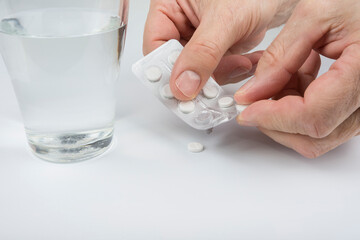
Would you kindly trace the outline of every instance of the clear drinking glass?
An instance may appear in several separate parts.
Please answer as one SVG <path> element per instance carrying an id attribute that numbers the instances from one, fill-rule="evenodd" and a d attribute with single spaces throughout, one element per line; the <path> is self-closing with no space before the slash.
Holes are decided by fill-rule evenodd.
<path id="1" fill-rule="evenodd" d="M 119 75 L 120 59 L 124 46 L 126 31 L 128 11 L 128 0 L 0 0 L 0 51 L 11 77 L 23 118 L 28 141 L 35 155 L 43 159 L 54 162 L 71 162 L 83 160 L 97 156 L 105 151 L 110 146 L 113 135 L 115 112 L 115 83 Z"/>

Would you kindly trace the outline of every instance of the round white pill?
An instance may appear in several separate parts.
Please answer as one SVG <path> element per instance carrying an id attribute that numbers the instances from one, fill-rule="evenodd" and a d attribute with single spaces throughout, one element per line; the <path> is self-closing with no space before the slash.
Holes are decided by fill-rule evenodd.
<path id="1" fill-rule="evenodd" d="M 195 103 L 193 101 L 190 101 L 186 102 L 180 102 L 179 105 L 179 110 L 183 113 L 187 114 L 191 113 L 195 111 Z"/>
<path id="2" fill-rule="evenodd" d="M 237 108 L 238 113 L 242 113 L 249 105 L 236 105 L 236 110 Z"/>
<path id="3" fill-rule="evenodd" d="M 170 99 L 174 98 L 174 96 L 172 92 L 169 84 L 164 85 L 161 89 L 161 96 L 164 96 L 162 97 Z"/>
<path id="4" fill-rule="evenodd" d="M 219 99 L 218 103 L 221 108 L 228 108 L 234 105 L 234 99 L 231 97 L 224 97 L 220 99 Z"/>
<path id="5" fill-rule="evenodd" d="M 180 54 L 180 51 L 176 51 L 172 52 L 169 56 L 168 59 L 170 63 L 170 64 L 174 65 Z"/>
<path id="6" fill-rule="evenodd" d="M 162 72 L 160 68 L 155 66 L 151 66 L 153 67 L 149 67 L 145 72 L 146 78 L 151 82 L 156 82 L 160 81 L 160 80 L 162 76 Z"/>
<path id="7" fill-rule="evenodd" d="M 204 151 L 204 147 L 201 143 L 193 142 L 191 143 L 189 143 L 188 146 L 188 151 L 189 151 L 193 153 L 199 153 Z"/>
<path id="8" fill-rule="evenodd" d="M 219 92 L 219 91 L 217 87 L 213 85 L 209 85 L 211 86 L 205 86 L 203 89 L 203 93 L 206 98 L 211 99 L 216 98 Z"/>

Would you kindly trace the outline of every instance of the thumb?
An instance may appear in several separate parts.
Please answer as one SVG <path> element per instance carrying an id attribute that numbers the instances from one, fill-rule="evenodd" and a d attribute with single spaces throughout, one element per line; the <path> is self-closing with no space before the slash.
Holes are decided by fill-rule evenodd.
<path id="1" fill-rule="evenodd" d="M 322 38 L 324 30 L 319 26 L 323 25 L 320 18 L 316 16 L 304 17 L 304 10 L 299 6 L 278 36 L 272 43 L 264 53 L 262 57 L 259 61 L 258 66 L 254 78 L 250 79 L 235 95 L 235 99 L 238 104 L 250 104 L 257 101 L 270 98 L 279 93 L 286 85 L 290 80 L 293 74 L 297 72 L 305 62 L 310 55 L 313 48 L 320 39 Z"/>
<path id="2" fill-rule="evenodd" d="M 215 70 L 223 56 L 235 41 L 234 33 L 228 30 L 224 30 L 224 26 L 211 20 L 202 19 L 202 21 L 189 42 L 186 45 L 176 62 L 174 66 L 170 82 L 171 89 L 175 97 L 180 100 L 190 100 L 196 97 Z M 226 26 L 227 29 L 231 29 L 231 26 Z"/>

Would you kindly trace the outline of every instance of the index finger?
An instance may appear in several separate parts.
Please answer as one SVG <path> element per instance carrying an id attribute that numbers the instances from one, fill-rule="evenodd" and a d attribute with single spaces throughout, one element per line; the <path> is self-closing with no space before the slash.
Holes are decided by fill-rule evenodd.
<path id="1" fill-rule="evenodd" d="M 172 39 L 175 39 L 183 43 L 185 39 L 185 41 L 190 39 L 194 31 L 194 28 L 179 5 L 178 6 L 177 1 L 161 0 L 152 0 L 150 6 L 150 8 L 144 31 L 143 46 L 143 52 L 145 56 L 166 42 Z"/>
<path id="2" fill-rule="evenodd" d="M 251 105 L 238 117 L 239 124 L 258 126 L 271 130 L 306 135 L 315 138 L 322 138 L 327 136 L 351 115 L 360 107 L 360 96 L 359 92 L 360 86 L 360 63 L 358 60 L 360 57 L 360 45 L 355 44 L 350 46 L 344 51 L 342 55 L 331 67 L 329 71 L 311 83 L 306 90 L 303 98 L 299 96 L 287 96 L 277 101 L 265 100 L 257 102 Z"/>

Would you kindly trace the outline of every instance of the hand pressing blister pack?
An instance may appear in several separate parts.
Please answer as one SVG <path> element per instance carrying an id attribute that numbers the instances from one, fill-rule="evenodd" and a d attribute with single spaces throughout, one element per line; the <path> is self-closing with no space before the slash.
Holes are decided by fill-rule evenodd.
<path id="1" fill-rule="evenodd" d="M 226 95 L 222 88 L 211 77 L 199 95 L 194 100 L 186 102 L 182 102 L 174 98 L 169 85 L 171 73 L 174 65 L 183 48 L 183 47 L 177 40 L 171 40 L 166 43 L 133 65 L 132 69 L 134 73 L 154 94 L 159 100 L 179 117 L 193 128 L 200 130 L 207 130 L 234 119 L 238 113 L 233 97 Z"/>

